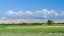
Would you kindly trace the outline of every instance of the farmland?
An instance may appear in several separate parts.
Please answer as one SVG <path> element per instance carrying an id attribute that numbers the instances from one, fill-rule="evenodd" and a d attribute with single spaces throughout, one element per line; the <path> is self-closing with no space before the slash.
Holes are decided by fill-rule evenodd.
<path id="1" fill-rule="evenodd" d="M 64 36 L 64 25 L 63 24 L 59 25 L 48 25 L 42 24 L 44 25 L 20 25 L 22 26 L 18 25 L 6 25 L 4 26 L 5 25 L 0 25 L 0 36 Z"/>

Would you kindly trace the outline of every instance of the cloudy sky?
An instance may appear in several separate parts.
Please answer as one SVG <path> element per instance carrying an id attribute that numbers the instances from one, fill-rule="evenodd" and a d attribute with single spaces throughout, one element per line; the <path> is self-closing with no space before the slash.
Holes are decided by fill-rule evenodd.
<path id="1" fill-rule="evenodd" d="M 0 0 L 0 19 L 24 19 L 28 18 L 35 19 L 64 19 L 64 0 Z"/>

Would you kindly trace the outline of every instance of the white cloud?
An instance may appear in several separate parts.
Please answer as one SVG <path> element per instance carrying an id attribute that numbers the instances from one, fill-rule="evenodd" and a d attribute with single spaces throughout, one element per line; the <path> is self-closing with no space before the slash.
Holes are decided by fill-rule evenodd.
<path id="1" fill-rule="evenodd" d="M 9 11 L 6 13 L 4 14 L 10 15 L 14 14 L 17 15 L 28 14 L 28 15 L 33 13 L 29 11 L 23 12 L 24 11 L 14 12 L 10 10 L 11 11 Z"/>
<path id="2" fill-rule="evenodd" d="M 62 11 L 59 13 L 59 17 L 64 17 L 64 11 Z"/>
<path id="3" fill-rule="evenodd" d="M 47 13 L 49 11 L 47 9 L 43 9 L 43 13 Z"/>
<path id="4" fill-rule="evenodd" d="M 31 11 L 25 11 L 24 13 L 23 11 L 15 12 L 11 10 L 5 13 L 5 15 L 0 18 L 2 20 L 0 21 L 1 23 L 11 23 L 11 20 L 9 21 L 9 20 L 5 20 L 5 19 L 11 18 L 11 17 L 10 17 L 11 15 L 15 17 L 12 17 L 12 19 L 15 19 L 15 18 L 21 20 L 21 18 L 26 18 L 26 19 L 22 20 L 23 22 L 38 22 L 39 21 L 40 22 L 41 21 L 41 22 L 44 22 L 45 20 L 44 21 L 43 20 L 32 20 L 32 18 L 36 19 L 36 18 L 47 18 L 48 20 L 49 18 L 54 18 L 55 19 L 55 18 L 63 18 L 64 19 L 64 11 L 62 11 L 60 13 L 53 10 L 47 10 L 48 9 L 38 10 L 39 11 L 31 12 Z M 17 21 L 12 20 L 13 22 L 15 22 L 15 23 L 20 23 L 21 21 L 19 21 L 17 20 Z M 29 17 L 30 20 L 27 19 Z M 10 16 L 9 15 L 10 15 Z M 26 18 L 27 17 L 27 18 Z M 19 18 L 20 18 L 20 19 Z M 26 19 L 27 19 L 27 20 Z M 4 21 L 5 20 L 5 21 Z M 60 20 L 59 20 L 60 21 Z"/>
<path id="5" fill-rule="evenodd" d="M 57 12 L 53 10 L 51 10 L 51 13 L 55 15 L 56 16 L 60 15 L 57 13 L 59 12 Z"/>
<path id="6" fill-rule="evenodd" d="M 59 13 L 53 10 L 50 10 L 50 11 L 46 9 L 42 9 L 44 10 L 39 10 L 34 12 L 28 11 L 22 12 L 24 11 L 15 12 L 11 11 L 11 10 L 5 13 L 5 14 L 9 15 L 13 15 L 17 16 L 17 15 L 21 17 L 26 17 L 24 16 L 29 17 L 39 17 L 48 18 L 53 17 L 51 18 L 56 17 L 60 15 L 63 16 L 64 12 L 62 11 L 59 15 Z"/>
<path id="7" fill-rule="evenodd" d="M 46 9 L 43 9 L 43 13 L 46 14 L 50 14 L 51 12 Z"/>
<path id="8" fill-rule="evenodd" d="M 20 15 L 25 14 L 21 11 L 20 11 L 16 13 L 16 15 Z"/>
<path id="9" fill-rule="evenodd" d="M 26 11 L 26 15 L 27 14 L 29 15 L 33 13 L 29 11 Z"/>
<path id="10" fill-rule="evenodd" d="M 57 12 L 55 15 L 56 16 L 58 16 Z"/>
<path id="11" fill-rule="evenodd" d="M 4 14 L 13 15 L 11 14 L 16 14 L 16 13 L 10 10 L 11 11 L 9 11 L 6 13 Z"/>

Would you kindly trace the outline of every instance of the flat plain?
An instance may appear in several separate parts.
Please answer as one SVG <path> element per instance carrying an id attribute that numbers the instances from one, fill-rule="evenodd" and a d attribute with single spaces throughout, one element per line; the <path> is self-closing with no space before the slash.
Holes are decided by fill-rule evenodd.
<path id="1" fill-rule="evenodd" d="M 62 24 L 61 26 L 57 25 L 56 26 L 54 25 L 36 25 L 26 26 L 28 25 L 22 26 L 16 25 L 12 26 L 8 25 L 9 26 L 4 26 L 1 28 L 0 29 L 0 36 L 64 36 L 64 26 Z"/>

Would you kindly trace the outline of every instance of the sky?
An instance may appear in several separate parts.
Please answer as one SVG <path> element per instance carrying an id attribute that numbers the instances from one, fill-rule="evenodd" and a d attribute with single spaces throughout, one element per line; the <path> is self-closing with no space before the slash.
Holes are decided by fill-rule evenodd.
<path id="1" fill-rule="evenodd" d="M 0 19 L 24 19 L 28 18 L 37 19 L 63 19 L 64 17 L 64 0 L 0 0 Z"/>

